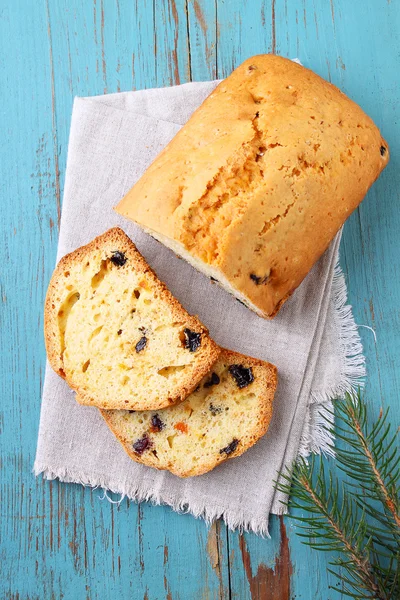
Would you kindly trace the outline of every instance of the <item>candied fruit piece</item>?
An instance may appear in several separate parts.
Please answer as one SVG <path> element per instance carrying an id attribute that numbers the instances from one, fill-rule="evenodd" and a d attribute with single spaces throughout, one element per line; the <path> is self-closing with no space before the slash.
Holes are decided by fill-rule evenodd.
<path id="1" fill-rule="evenodd" d="M 220 454 L 224 454 L 229 455 L 233 453 L 236 449 L 239 443 L 239 440 L 235 438 L 234 438 L 230 444 L 220 450 Z"/>
<path id="2" fill-rule="evenodd" d="M 144 336 L 142 336 L 135 346 L 136 353 L 143 351 L 147 344 L 147 338 Z"/>
<path id="3" fill-rule="evenodd" d="M 230 373 L 235 380 L 237 386 L 241 389 L 246 387 L 254 381 L 254 376 L 251 368 L 247 368 L 240 364 L 233 364 L 228 369 Z"/>
<path id="4" fill-rule="evenodd" d="M 162 431 L 165 427 L 165 423 L 161 420 L 158 414 L 156 412 L 151 418 L 151 431 L 154 433 Z"/>
<path id="5" fill-rule="evenodd" d="M 220 382 L 220 377 L 214 372 L 213 372 L 210 379 L 206 382 L 204 384 L 204 388 L 208 388 L 219 384 Z"/>
<path id="6" fill-rule="evenodd" d="M 185 348 L 189 349 L 190 352 L 194 352 L 200 347 L 201 343 L 201 334 L 199 333 L 194 332 L 187 328 L 184 329 L 185 341 Z"/>
<path id="7" fill-rule="evenodd" d="M 151 440 L 145 432 L 142 437 L 137 440 L 133 443 L 133 449 L 136 454 L 141 455 L 147 450 L 151 448 L 153 444 Z"/>
<path id="8" fill-rule="evenodd" d="M 112 255 L 110 259 L 113 264 L 119 267 L 123 266 L 127 261 L 127 259 L 124 253 L 119 251 L 113 251 Z"/>
<path id="9" fill-rule="evenodd" d="M 174 425 L 174 427 L 175 429 L 183 433 L 187 433 L 188 432 L 188 428 L 187 424 L 182 422 L 179 422 Z"/>

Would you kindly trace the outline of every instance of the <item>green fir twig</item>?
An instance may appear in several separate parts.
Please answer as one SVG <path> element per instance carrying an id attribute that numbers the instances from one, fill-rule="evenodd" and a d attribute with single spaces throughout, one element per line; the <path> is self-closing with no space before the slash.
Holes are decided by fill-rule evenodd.
<path id="1" fill-rule="evenodd" d="M 326 458 L 313 456 L 309 464 L 304 458 L 296 462 L 291 473 L 282 473 L 276 488 L 289 496 L 288 507 L 300 510 L 301 514 L 290 514 L 299 524 L 299 535 L 304 543 L 315 549 L 336 553 L 329 563 L 335 569 L 328 569 L 342 581 L 342 593 L 353 598 L 364 599 L 391 600 L 400 599 L 400 500 L 399 496 L 400 456 L 397 433 L 388 421 L 388 411 L 380 414 L 376 422 L 368 426 L 366 405 L 359 394 L 348 394 L 345 399 L 335 402 L 337 423 L 334 429 L 327 420 L 325 428 L 342 442 L 335 452 L 337 466 L 346 476 L 346 480 L 339 484 L 339 479 L 325 469 Z"/>

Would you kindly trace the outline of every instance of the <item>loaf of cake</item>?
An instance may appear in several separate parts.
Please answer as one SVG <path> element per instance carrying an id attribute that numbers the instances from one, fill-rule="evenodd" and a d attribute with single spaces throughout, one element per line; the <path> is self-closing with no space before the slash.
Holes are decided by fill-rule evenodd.
<path id="1" fill-rule="evenodd" d="M 277 383 L 276 369 L 272 364 L 223 349 L 212 370 L 184 402 L 158 411 L 101 410 L 103 417 L 130 457 L 134 460 L 145 465 L 169 471 L 182 478 L 206 473 L 225 460 L 239 456 L 254 444 L 267 430 L 271 419 L 273 399 Z"/>
<path id="2" fill-rule="evenodd" d="M 259 55 L 247 60 L 216 88 L 162 152 L 116 208 L 117 212 L 130 219 L 208 276 L 217 281 L 243 303 L 263 317 L 273 317 L 319 258 L 346 219 L 358 205 L 390 159 L 388 145 L 371 119 L 336 87 L 309 70 L 287 59 L 271 55 Z"/>
<path id="3" fill-rule="evenodd" d="M 132 242 L 120 228 L 114 228 L 63 258 L 57 266 L 50 282 L 45 304 L 45 340 L 50 365 L 77 392 L 80 403 L 110 409 L 159 409 L 184 400 L 210 369 L 220 354 L 220 349 L 210 338 L 207 330 L 198 319 L 188 314 L 149 267 Z"/>

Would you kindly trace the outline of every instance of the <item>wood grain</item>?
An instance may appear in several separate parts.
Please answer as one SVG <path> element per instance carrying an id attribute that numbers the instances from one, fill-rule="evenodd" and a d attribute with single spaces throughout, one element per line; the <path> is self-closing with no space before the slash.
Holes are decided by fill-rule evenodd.
<path id="1" fill-rule="evenodd" d="M 188 515 L 179 515 L 167 508 L 129 502 L 110 504 L 100 491 L 34 479 L 31 472 L 34 459 L 45 359 L 42 335 L 42 307 L 44 295 L 55 260 L 73 98 L 224 76 L 251 54 L 269 52 L 301 58 L 302 62 L 338 85 L 365 108 L 381 128 L 390 145 L 392 158 L 388 168 L 345 227 L 341 255 L 357 322 L 375 328 L 377 342 L 369 329 L 361 330 L 368 362 L 367 398 L 372 412 L 377 414 L 381 405 L 391 405 L 393 421 L 399 421 L 400 287 L 399 244 L 400 214 L 398 209 L 400 130 L 398 111 L 400 93 L 398 88 L 400 13 L 396 1 L 290 0 L 93 0 L 49 0 L 0 2 L 0 117 L 4 142 L 0 145 L 1 191 L 0 218 L 2 232 L 0 280 L 1 390 L 0 419 L 0 495 L 1 517 L 0 560 L 0 597 L 8 600 L 79 599 L 156 599 L 325 600 L 341 596 L 329 589 L 337 583 L 327 572 L 327 557 L 301 545 L 294 524 L 288 519 L 271 518 L 271 540 L 229 531 L 221 521 L 210 527 Z"/>

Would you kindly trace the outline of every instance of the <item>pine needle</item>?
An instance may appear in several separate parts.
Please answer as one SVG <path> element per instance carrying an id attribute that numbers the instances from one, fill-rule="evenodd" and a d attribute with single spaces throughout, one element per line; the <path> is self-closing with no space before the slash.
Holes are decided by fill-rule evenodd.
<path id="1" fill-rule="evenodd" d="M 394 600 L 400 598 L 400 497 L 398 484 L 400 477 L 400 458 L 398 428 L 394 431 L 388 419 L 388 410 L 382 411 L 378 419 L 370 427 L 368 423 L 366 405 L 359 394 L 347 394 L 345 399 L 336 401 L 336 414 L 339 424 L 332 431 L 332 425 L 326 421 L 326 430 L 332 432 L 344 443 L 335 450 L 336 464 L 347 478 L 342 483 L 330 472 L 326 473 L 325 465 L 329 464 L 328 460 L 320 456 L 312 458 L 309 465 L 303 458 L 295 463 L 291 472 L 281 473 L 276 488 L 289 496 L 288 506 L 303 511 L 301 516 L 291 514 L 292 518 L 298 521 L 302 542 L 317 550 L 335 553 L 329 564 L 336 569 L 332 571 L 342 583 L 341 589 L 333 588 L 345 595 L 354 598 L 368 598 L 380 600 Z"/>

